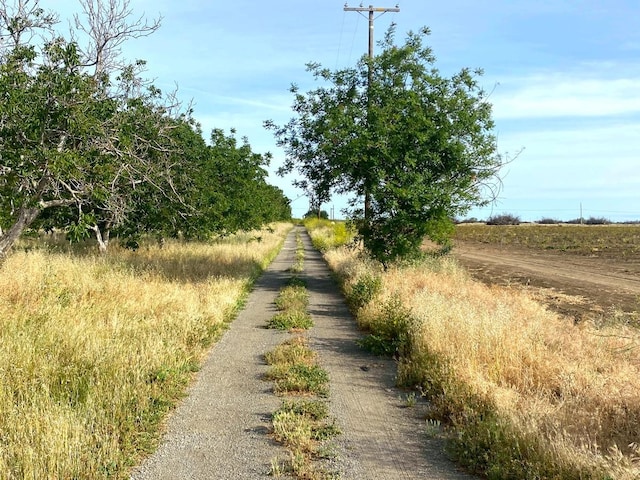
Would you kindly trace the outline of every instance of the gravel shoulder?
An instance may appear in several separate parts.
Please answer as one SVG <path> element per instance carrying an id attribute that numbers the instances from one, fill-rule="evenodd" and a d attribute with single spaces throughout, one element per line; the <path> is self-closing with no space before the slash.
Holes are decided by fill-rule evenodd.
<path id="1" fill-rule="evenodd" d="M 272 384 L 261 379 L 267 369 L 262 355 L 288 338 L 290 334 L 266 329 L 264 324 L 275 314 L 274 298 L 291 275 L 286 271 L 293 265 L 296 246 L 295 232 L 300 231 L 305 248 L 304 276 L 310 293 L 310 309 L 315 325 L 308 333 L 310 345 L 318 353 L 320 364 L 328 371 L 330 378 L 330 408 L 342 432 L 335 442 L 331 468 L 338 471 L 341 479 L 449 479 L 453 480 L 474 478 L 463 473 L 445 456 L 441 439 L 425 435 L 424 402 L 407 408 L 406 393 L 395 388 L 395 365 L 393 361 L 370 355 L 356 345 L 359 334 L 342 296 L 319 252 L 312 247 L 308 236 L 300 226 L 289 234 L 279 255 L 256 283 L 243 310 L 220 341 L 214 346 L 185 399 L 168 420 L 165 435 L 158 450 L 133 472 L 131 480 L 155 479 L 255 479 L 267 477 L 273 458 L 288 458 L 287 452 L 270 438 L 270 415 L 281 406 L 281 399 L 272 393 Z"/>

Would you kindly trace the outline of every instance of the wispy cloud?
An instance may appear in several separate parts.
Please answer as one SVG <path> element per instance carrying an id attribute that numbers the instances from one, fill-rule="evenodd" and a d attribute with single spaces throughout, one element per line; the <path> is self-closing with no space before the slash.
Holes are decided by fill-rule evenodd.
<path id="1" fill-rule="evenodd" d="M 557 73 L 546 75 L 537 74 L 529 77 L 513 78 L 498 87 L 491 99 L 494 106 L 494 115 L 498 119 L 543 118 L 566 117 L 599 117 L 621 115 L 640 114 L 640 75 L 628 77 L 608 78 L 590 78 L 589 74 L 577 75 Z"/>
<path id="2" fill-rule="evenodd" d="M 638 153 L 640 149 L 640 120 L 634 122 L 603 125 L 577 125 L 556 129 L 539 126 L 536 131 L 526 127 L 521 131 L 512 131 L 502 138 L 501 149 L 525 147 L 521 155 L 504 168 L 505 184 L 504 196 L 513 199 L 530 198 L 537 196 L 548 199 L 577 197 L 620 198 L 635 198 L 636 208 L 640 208 L 640 198 L 637 187 L 640 177 L 640 172 L 637 168 Z M 575 192 L 582 191 L 582 195 Z"/>

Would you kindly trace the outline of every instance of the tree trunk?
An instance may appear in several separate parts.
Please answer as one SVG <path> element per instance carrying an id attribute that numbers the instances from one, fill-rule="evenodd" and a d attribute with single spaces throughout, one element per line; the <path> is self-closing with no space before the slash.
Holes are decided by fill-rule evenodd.
<path id="1" fill-rule="evenodd" d="M 29 208 L 21 207 L 18 212 L 18 217 L 14 223 L 4 235 L 0 236 L 0 259 L 4 258 L 15 242 L 20 237 L 24 230 L 30 226 L 37 217 L 41 210 L 40 208 L 36 207 Z"/>
<path id="2" fill-rule="evenodd" d="M 110 230 L 107 228 L 104 233 L 103 233 L 98 225 L 93 225 L 91 228 L 95 233 L 99 251 L 102 255 L 107 253 L 110 235 Z"/>

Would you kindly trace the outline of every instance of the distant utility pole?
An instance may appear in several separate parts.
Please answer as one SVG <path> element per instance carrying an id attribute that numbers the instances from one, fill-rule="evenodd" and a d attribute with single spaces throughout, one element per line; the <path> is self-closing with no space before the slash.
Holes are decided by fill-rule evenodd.
<path id="1" fill-rule="evenodd" d="M 374 27 L 375 13 L 380 13 L 379 17 L 385 13 L 396 13 L 401 12 L 398 3 L 395 8 L 377 7 L 370 5 L 367 7 L 363 7 L 361 2 L 360 7 L 349 7 L 347 3 L 345 3 L 344 12 L 351 11 L 363 14 L 362 12 L 368 12 L 369 30 L 369 38 L 368 55 L 370 60 L 372 60 L 374 56 Z M 368 229 L 370 219 L 371 201 L 370 196 L 369 185 L 365 185 L 365 193 L 364 216 L 365 223 Z M 373 73 L 372 66 L 370 62 L 368 73 L 368 87 L 371 87 Z"/>

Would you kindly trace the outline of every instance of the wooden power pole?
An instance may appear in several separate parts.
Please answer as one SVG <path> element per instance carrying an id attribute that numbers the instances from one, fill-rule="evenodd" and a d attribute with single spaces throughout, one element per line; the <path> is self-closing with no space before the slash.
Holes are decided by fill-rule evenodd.
<path id="1" fill-rule="evenodd" d="M 382 14 L 391 12 L 392 13 L 396 13 L 400 12 L 400 8 L 397 4 L 395 8 L 375 7 L 371 6 L 365 7 L 362 6 L 358 7 L 349 7 L 345 3 L 344 11 L 364 12 L 368 12 L 369 28 L 369 44 L 368 53 L 370 58 L 373 58 L 374 54 L 374 27 L 375 13 L 379 13 Z"/>
<path id="2" fill-rule="evenodd" d="M 368 12 L 369 31 L 368 44 L 368 55 L 370 60 L 372 60 L 374 56 L 374 26 L 375 14 L 378 13 L 381 15 L 385 13 L 397 13 L 401 11 L 397 4 L 395 8 L 377 7 L 370 5 L 367 7 L 359 6 L 361 7 L 350 7 L 345 3 L 344 10 L 345 12 L 349 11 L 361 13 Z M 367 231 L 369 230 L 371 203 L 368 180 L 365 180 L 364 191 L 365 189 L 364 210 L 364 220 Z M 371 87 L 373 74 L 371 62 L 370 62 L 368 73 L 368 87 Z"/>

